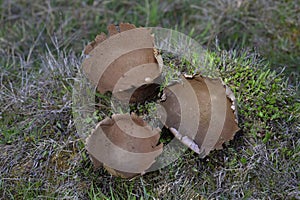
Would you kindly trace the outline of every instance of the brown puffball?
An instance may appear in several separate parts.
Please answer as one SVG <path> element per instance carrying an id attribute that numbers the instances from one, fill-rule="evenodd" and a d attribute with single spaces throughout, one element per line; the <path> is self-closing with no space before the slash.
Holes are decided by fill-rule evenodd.
<path id="1" fill-rule="evenodd" d="M 207 156 L 212 149 L 221 149 L 224 142 L 231 140 L 239 129 L 236 117 L 235 112 L 232 108 L 233 103 L 226 93 L 226 88 L 219 79 L 214 79 L 197 76 L 199 77 L 188 78 L 182 77 L 182 82 L 165 88 L 164 93 L 166 100 L 161 102 L 161 104 L 167 113 L 167 119 L 165 125 L 170 128 L 175 128 L 182 136 L 186 136 L 192 139 L 198 145 L 202 157 Z"/>

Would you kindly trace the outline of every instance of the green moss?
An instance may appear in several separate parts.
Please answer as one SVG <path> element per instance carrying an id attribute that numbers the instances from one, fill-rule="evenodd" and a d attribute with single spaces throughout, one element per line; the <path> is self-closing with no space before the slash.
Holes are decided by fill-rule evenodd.
<path id="1" fill-rule="evenodd" d="M 245 131 L 254 133 L 254 136 L 259 134 L 264 135 L 264 141 L 268 141 L 269 138 L 283 131 L 280 124 L 295 124 L 299 118 L 299 113 L 300 109 L 296 91 L 292 86 L 289 86 L 283 74 L 277 73 L 270 69 L 270 65 L 254 54 L 247 52 L 237 54 L 235 51 L 229 52 L 222 51 L 224 52 L 213 52 L 207 57 L 211 60 L 208 63 L 215 65 L 225 83 L 229 85 L 235 93 L 238 103 L 238 110 L 241 121 L 241 125 Z"/>

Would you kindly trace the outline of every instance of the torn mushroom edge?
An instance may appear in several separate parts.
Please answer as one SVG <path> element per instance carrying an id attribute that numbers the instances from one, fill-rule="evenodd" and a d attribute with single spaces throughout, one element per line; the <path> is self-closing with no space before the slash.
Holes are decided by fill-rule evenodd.
<path id="1" fill-rule="evenodd" d="M 85 54 L 87 58 L 89 54 L 97 45 L 98 45 L 102 42 L 107 39 L 111 36 L 115 34 L 117 34 L 124 31 L 136 28 L 134 24 L 126 23 L 122 23 L 118 24 L 118 29 L 115 24 L 111 24 L 107 26 L 108 33 L 108 37 L 105 33 L 101 32 L 101 33 L 96 35 L 95 39 L 88 43 L 85 48 L 84 51 L 84 56 Z M 121 31 L 120 30 L 120 26 L 124 26 L 125 25 L 131 26 L 125 30 Z M 111 31 L 114 30 L 115 30 L 115 32 Z"/>
<path id="2" fill-rule="evenodd" d="M 203 152 L 195 142 L 195 141 L 187 136 L 185 136 L 179 133 L 178 130 L 172 127 L 167 127 L 173 135 L 185 145 L 193 151 L 198 154 L 202 157 L 205 157 L 205 152 Z M 238 125 L 237 102 L 233 92 L 223 81 L 221 78 L 212 78 L 210 79 L 217 79 L 221 80 L 221 82 L 225 89 L 225 93 L 227 97 L 231 102 L 232 103 L 231 108 L 233 110 L 235 117 L 235 121 Z M 193 75 L 191 75 L 183 74 L 184 78 L 188 79 L 192 79 L 196 77 L 197 76 L 202 76 L 197 74 Z M 234 137 L 230 138 L 233 139 L 233 138 Z M 208 77 L 203 77 L 206 78 Z"/>
<path id="3" fill-rule="evenodd" d="M 235 117 L 235 121 L 238 125 L 238 116 L 237 101 L 233 92 L 230 87 L 226 85 L 224 81 L 221 78 L 221 81 L 224 87 L 225 87 L 225 91 L 227 98 L 229 98 L 232 104 L 231 107 L 232 111 L 233 110 Z"/>

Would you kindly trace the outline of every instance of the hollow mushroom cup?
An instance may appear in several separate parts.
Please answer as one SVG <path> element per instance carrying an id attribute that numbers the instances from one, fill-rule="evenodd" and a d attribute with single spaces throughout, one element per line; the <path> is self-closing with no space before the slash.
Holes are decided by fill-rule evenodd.
<path id="1" fill-rule="evenodd" d="M 165 88 L 164 93 L 165 100 L 160 103 L 162 107 L 164 107 L 167 117 L 165 124 L 175 136 L 191 149 L 203 157 L 207 156 L 212 149 L 222 149 L 222 144 L 227 141 L 231 140 L 239 129 L 238 124 L 236 102 L 233 92 L 219 79 L 215 79 L 198 76 L 190 78 L 186 78 L 182 76 L 182 82 Z"/>

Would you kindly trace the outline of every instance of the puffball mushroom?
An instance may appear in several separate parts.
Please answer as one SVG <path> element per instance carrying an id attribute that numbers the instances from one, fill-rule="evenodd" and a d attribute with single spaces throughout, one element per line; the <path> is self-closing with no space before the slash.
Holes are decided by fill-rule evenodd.
<path id="1" fill-rule="evenodd" d="M 90 155 L 94 165 L 99 167 L 101 162 L 111 174 L 125 178 L 130 178 L 143 173 L 155 162 L 155 158 L 162 152 L 163 143 L 158 145 L 160 136 L 160 129 L 158 128 L 154 129 L 139 117 L 134 114 L 114 114 L 111 118 L 107 118 L 99 122 L 92 134 L 86 139 L 86 148 Z"/>
<path id="2" fill-rule="evenodd" d="M 231 140 L 239 129 L 237 122 L 236 107 L 232 107 L 232 105 L 237 105 L 232 91 L 228 87 L 224 86 L 220 79 L 213 79 L 200 76 L 189 78 L 181 76 L 182 82 L 165 88 L 164 92 L 165 100 L 160 103 L 165 109 L 167 113 L 166 127 L 173 128 L 171 132 L 176 136 L 186 140 L 182 142 L 203 157 L 209 154 L 210 151 L 214 149 L 221 149 L 224 142 Z M 189 142 L 187 142 L 187 138 L 190 138 Z"/>
<path id="3" fill-rule="evenodd" d="M 87 56 L 82 65 L 83 71 L 99 93 L 103 94 L 108 91 L 112 92 L 113 96 L 121 102 L 130 103 L 142 103 L 155 99 L 160 91 L 160 84 L 163 79 L 162 75 L 163 61 L 161 56 L 154 47 L 154 37 L 151 33 L 151 29 L 143 28 L 136 28 L 133 24 L 122 23 L 118 26 L 112 25 L 108 26 L 109 37 L 102 33 L 96 36 L 95 40 L 86 47 L 85 52 Z M 203 158 L 214 149 L 221 149 L 224 142 L 231 140 L 239 129 L 238 125 L 236 101 L 233 92 L 221 80 L 204 77 L 200 76 L 181 77 L 182 82 L 167 86 L 163 91 L 164 98 L 160 103 L 166 114 L 166 119 L 161 122 L 173 133 L 176 138 Z M 144 173 L 155 163 L 157 158 L 163 151 L 163 144 L 159 144 L 160 134 L 160 129 L 152 127 L 135 114 L 124 113 L 126 114 L 115 114 L 99 122 L 91 133 L 86 139 L 86 148 L 95 167 L 104 166 L 112 175 L 126 178 L 130 178 Z"/>

